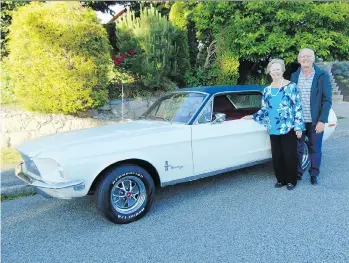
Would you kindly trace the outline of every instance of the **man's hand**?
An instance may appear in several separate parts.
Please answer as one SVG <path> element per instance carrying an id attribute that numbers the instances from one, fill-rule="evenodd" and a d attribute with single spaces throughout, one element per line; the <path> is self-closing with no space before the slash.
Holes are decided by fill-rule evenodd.
<path id="1" fill-rule="evenodd" d="M 322 133 L 324 131 L 325 125 L 323 122 L 318 122 L 315 128 L 316 133 L 319 134 L 317 133 Z"/>
<path id="2" fill-rule="evenodd" d="M 247 115 L 243 117 L 242 118 L 242 119 L 249 120 L 250 120 L 254 117 L 251 115 Z"/>
<path id="3" fill-rule="evenodd" d="M 295 131 L 297 137 L 299 140 L 302 136 L 302 131 Z"/>

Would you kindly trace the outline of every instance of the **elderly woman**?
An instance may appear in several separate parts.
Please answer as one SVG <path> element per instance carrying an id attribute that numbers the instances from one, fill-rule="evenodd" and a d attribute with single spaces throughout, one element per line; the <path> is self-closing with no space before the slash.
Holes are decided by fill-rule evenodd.
<path id="1" fill-rule="evenodd" d="M 279 188 L 287 184 L 287 190 L 293 190 L 297 183 L 297 139 L 301 138 L 302 132 L 305 128 L 302 113 L 302 109 L 300 97 L 296 84 L 287 80 L 283 76 L 285 69 L 285 65 L 283 60 L 279 59 L 272 59 L 268 65 L 266 71 L 272 78 L 272 83 L 264 89 L 262 100 L 262 108 L 253 115 L 244 116 L 243 119 L 253 119 L 258 123 L 266 126 L 270 136 L 272 155 L 274 170 L 277 181 L 274 187 Z"/>

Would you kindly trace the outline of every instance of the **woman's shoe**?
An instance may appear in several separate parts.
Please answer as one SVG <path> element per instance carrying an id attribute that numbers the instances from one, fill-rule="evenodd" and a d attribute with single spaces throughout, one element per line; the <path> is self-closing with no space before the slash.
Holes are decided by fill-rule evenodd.
<path id="1" fill-rule="evenodd" d="M 285 186 L 285 184 L 280 182 L 277 182 L 274 187 L 276 188 L 280 188 L 284 186 Z"/>
<path id="2" fill-rule="evenodd" d="M 293 190 L 295 187 L 296 186 L 290 183 L 287 184 L 287 189 L 289 190 Z"/>

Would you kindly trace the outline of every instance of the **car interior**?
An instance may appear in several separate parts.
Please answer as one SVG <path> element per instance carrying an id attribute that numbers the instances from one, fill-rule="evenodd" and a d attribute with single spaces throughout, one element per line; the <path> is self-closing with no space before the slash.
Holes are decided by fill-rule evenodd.
<path id="1" fill-rule="evenodd" d="M 226 121 L 233 120 L 241 119 L 243 117 L 247 115 L 251 115 L 258 111 L 260 108 L 260 103 L 249 103 L 245 101 L 245 105 L 238 105 L 240 106 L 234 105 L 234 101 L 232 101 L 232 97 L 231 97 L 227 94 L 223 94 L 225 95 L 219 95 L 214 98 L 213 109 L 213 119 L 216 113 L 224 113 L 226 116 Z M 257 96 L 261 97 L 258 93 Z M 254 93 L 254 97 L 256 97 L 256 93 L 255 95 Z M 242 95 L 245 97 L 246 99 L 246 95 Z"/>

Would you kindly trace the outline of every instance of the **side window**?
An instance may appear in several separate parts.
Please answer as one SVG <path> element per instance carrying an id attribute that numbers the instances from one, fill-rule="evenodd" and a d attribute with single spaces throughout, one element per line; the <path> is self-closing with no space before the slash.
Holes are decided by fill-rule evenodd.
<path id="1" fill-rule="evenodd" d="M 226 115 L 226 117 L 229 117 L 236 109 L 232 102 L 229 99 L 228 95 L 224 94 L 226 95 L 219 95 L 215 96 L 214 100 L 213 109 L 213 114 L 220 113 L 222 113 Z"/>
<path id="2" fill-rule="evenodd" d="M 261 94 L 257 92 L 233 92 L 231 93 L 217 96 L 214 101 L 213 110 L 213 114 L 217 113 L 217 112 L 226 114 L 226 121 L 238 120 L 247 115 L 253 114 L 259 110 L 261 106 Z"/>
<path id="3" fill-rule="evenodd" d="M 203 113 L 198 120 L 198 124 L 208 123 L 211 122 L 212 116 L 212 100 L 205 108 L 203 111 Z"/>
<path id="4" fill-rule="evenodd" d="M 261 108 L 261 102 L 262 98 L 261 94 L 255 94 L 257 93 L 252 94 L 234 93 L 228 95 L 227 96 L 236 109 L 242 109 Z"/>

